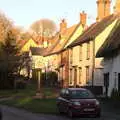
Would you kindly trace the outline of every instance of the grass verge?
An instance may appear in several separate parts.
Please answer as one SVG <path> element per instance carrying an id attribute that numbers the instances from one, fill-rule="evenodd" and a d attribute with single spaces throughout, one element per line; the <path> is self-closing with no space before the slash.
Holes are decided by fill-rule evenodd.
<path id="1" fill-rule="evenodd" d="M 58 114 L 56 106 L 56 100 L 55 98 L 41 99 L 34 99 L 30 97 L 27 97 L 23 98 L 19 98 L 8 100 L 1 101 L 0 104 L 11 106 L 19 108 L 23 108 L 31 112 L 36 113 L 52 114 Z"/>
<path id="2" fill-rule="evenodd" d="M 5 97 L 12 97 L 12 99 L 4 100 L 0 101 L 0 104 L 6 105 L 19 108 L 23 108 L 29 111 L 36 113 L 53 114 L 58 114 L 56 107 L 56 97 L 58 93 L 58 90 L 56 89 L 50 88 L 46 88 L 42 89 L 42 92 L 45 96 L 45 98 L 41 99 L 34 98 L 33 96 L 37 95 L 36 94 L 36 88 L 29 86 L 28 88 L 21 90 L 13 91 L 15 90 L 6 90 L 0 91 L 0 96 Z"/>

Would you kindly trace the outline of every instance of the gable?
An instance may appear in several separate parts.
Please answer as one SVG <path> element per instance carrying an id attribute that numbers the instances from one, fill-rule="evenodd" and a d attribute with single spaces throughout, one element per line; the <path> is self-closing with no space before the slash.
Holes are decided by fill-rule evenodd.
<path id="1" fill-rule="evenodd" d="M 31 39 L 27 41 L 21 49 L 21 52 L 25 52 L 30 50 L 30 47 L 37 47 L 38 46 L 37 43 L 33 40 Z"/>
<path id="2" fill-rule="evenodd" d="M 51 48 L 51 52 L 50 50 L 47 55 L 50 55 L 55 54 L 59 52 L 63 49 L 67 42 L 69 38 L 70 36 L 71 38 L 71 36 L 74 32 L 77 26 L 78 25 L 74 25 L 71 27 L 66 29 L 60 34 L 58 39 L 57 42 L 53 48 L 52 50 Z"/>
<path id="3" fill-rule="evenodd" d="M 76 31 L 75 31 L 67 43 L 64 48 L 67 48 L 68 46 L 69 45 L 81 35 L 83 31 L 83 26 L 80 24 Z"/>

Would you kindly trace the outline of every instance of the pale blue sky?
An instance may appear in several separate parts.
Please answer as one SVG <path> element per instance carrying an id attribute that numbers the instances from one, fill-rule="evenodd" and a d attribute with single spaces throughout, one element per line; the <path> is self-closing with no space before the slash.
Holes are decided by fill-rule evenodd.
<path id="1" fill-rule="evenodd" d="M 64 18 L 67 20 L 68 26 L 70 26 L 79 22 L 79 13 L 84 10 L 88 15 L 89 19 L 88 20 L 88 24 L 89 24 L 95 21 L 97 9 L 96 0 L 0 0 L 0 10 L 4 12 L 9 18 L 13 20 L 16 25 L 18 25 L 23 26 L 28 28 L 33 22 L 42 18 L 46 18 L 54 20 L 57 25 L 59 25 L 60 20 L 63 18 Z M 114 3 L 115 0 L 113 0 Z"/>

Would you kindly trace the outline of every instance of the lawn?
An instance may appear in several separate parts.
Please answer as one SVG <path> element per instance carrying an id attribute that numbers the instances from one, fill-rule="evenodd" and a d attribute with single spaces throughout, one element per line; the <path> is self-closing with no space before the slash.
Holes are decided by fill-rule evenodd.
<path id="1" fill-rule="evenodd" d="M 45 98 L 41 99 L 38 99 L 34 97 L 36 94 L 36 88 L 32 86 L 27 87 L 26 89 L 14 91 L 15 90 L 8 90 L 0 91 L 0 96 L 4 97 L 8 97 L 8 96 L 12 97 L 12 99 L 4 100 L 5 101 L 0 101 L 0 104 L 2 104 L 15 107 L 20 108 L 22 108 L 35 113 L 53 114 L 58 114 L 56 107 L 56 97 L 58 93 L 58 90 L 56 89 L 50 88 L 46 88 L 42 89 L 43 95 L 44 93 Z"/>
<path id="2" fill-rule="evenodd" d="M 41 99 L 34 99 L 30 97 L 25 97 L 23 98 L 19 98 L 8 100 L 7 100 L 0 102 L 0 104 L 4 104 L 10 106 L 16 107 L 19 108 L 23 108 L 34 113 L 38 113 L 51 114 L 58 114 L 56 107 L 56 100 L 55 98 Z"/>

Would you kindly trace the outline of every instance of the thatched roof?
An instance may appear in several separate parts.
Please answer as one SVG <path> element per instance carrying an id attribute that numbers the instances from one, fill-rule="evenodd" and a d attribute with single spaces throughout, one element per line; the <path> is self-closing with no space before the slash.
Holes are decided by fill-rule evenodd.
<path id="1" fill-rule="evenodd" d="M 113 14 L 111 15 L 107 17 L 106 17 L 100 21 L 93 24 L 84 31 L 82 35 L 81 35 L 72 43 L 67 47 L 70 48 L 81 44 L 89 41 L 95 39 L 96 35 L 97 36 L 109 25 L 117 18 L 118 18 L 118 15 L 115 15 Z"/>
<path id="2" fill-rule="evenodd" d="M 113 55 L 113 51 L 114 53 L 119 47 L 120 49 L 120 19 L 117 20 L 119 21 L 117 21 L 115 26 L 112 30 L 110 34 L 104 43 L 98 51 L 96 57 L 102 57 L 109 56 Z"/>

